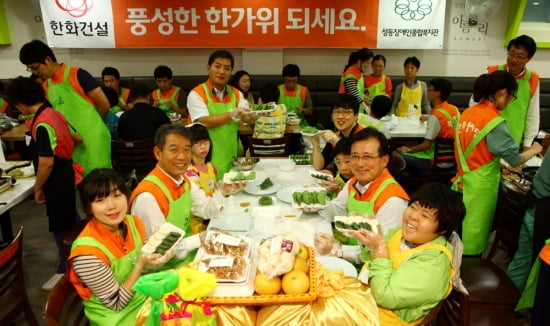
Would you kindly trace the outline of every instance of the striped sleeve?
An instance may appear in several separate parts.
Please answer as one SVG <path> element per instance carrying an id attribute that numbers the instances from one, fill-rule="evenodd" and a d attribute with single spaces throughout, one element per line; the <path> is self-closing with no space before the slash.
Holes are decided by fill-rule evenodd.
<path id="1" fill-rule="evenodd" d="M 107 308 L 118 311 L 123 309 L 132 298 L 133 294 L 118 283 L 110 267 L 98 258 L 92 255 L 78 255 L 73 260 L 73 266 L 75 271 L 81 282 L 89 288 L 92 292 Z"/>
<path id="2" fill-rule="evenodd" d="M 346 92 L 356 98 L 359 104 L 363 102 L 363 100 L 361 97 L 357 88 L 357 80 L 353 79 L 354 78 L 350 78 L 346 80 L 345 79 L 344 85 L 345 83 Z"/>

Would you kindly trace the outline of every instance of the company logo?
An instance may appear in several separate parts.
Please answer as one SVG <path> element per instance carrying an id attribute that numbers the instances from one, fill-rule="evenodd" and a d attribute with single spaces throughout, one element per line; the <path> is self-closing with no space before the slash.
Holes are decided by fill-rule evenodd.
<path id="1" fill-rule="evenodd" d="M 424 18 L 432 12 L 432 0 L 396 0 L 395 3 L 395 8 L 394 10 L 396 14 L 400 15 L 403 20 L 411 21 L 409 20 L 420 21 L 424 19 Z"/>
<path id="2" fill-rule="evenodd" d="M 71 16 L 75 18 L 80 18 L 84 16 L 92 9 L 93 5 L 93 0 L 54 0 L 58 8 L 66 12 Z"/>

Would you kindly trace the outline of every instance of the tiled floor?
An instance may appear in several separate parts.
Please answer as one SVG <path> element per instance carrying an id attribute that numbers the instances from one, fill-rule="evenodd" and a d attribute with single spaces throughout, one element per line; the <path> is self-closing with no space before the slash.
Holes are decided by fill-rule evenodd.
<path id="1" fill-rule="evenodd" d="M 17 232 L 20 225 L 24 225 L 24 263 L 25 277 L 27 292 L 32 303 L 35 315 L 41 326 L 45 324 L 42 319 L 42 309 L 47 297 L 48 292 L 41 290 L 41 286 L 55 271 L 57 261 L 57 257 L 55 245 L 52 236 L 48 231 L 47 220 L 45 213 L 45 206 L 36 204 L 32 199 L 27 199 L 21 204 L 11 210 L 11 216 L 14 232 Z M 500 264 L 504 265 L 508 262 L 505 256 L 498 258 Z M 471 325 L 474 326 L 483 326 L 481 325 Z M 484 326 L 492 326 L 488 324 Z"/>

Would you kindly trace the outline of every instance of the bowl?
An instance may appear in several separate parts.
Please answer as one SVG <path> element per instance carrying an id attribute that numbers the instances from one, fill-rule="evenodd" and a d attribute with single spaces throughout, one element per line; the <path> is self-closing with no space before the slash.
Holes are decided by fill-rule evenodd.
<path id="1" fill-rule="evenodd" d="M 279 163 L 279 166 L 282 171 L 292 171 L 294 168 L 296 164 L 293 160 L 287 159 L 289 160 L 284 160 Z"/>
<path id="2" fill-rule="evenodd" d="M 253 157 L 237 157 L 233 159 L 232 163 L 236 171 L 245 171 L 250 170 L 259 162 L 259 158 Z"/>

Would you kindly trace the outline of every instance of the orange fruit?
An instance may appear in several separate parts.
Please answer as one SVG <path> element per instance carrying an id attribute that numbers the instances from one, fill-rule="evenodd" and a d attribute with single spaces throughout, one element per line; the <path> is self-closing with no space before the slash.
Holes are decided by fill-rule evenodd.
<path id="1" fill-rule="evenodd" d="M 281 289 L 281 279 L 276 276 L 268 280 L 264 274 L 258 273 L 255 278 L 254 283 L 254 288 L 257 293 L 261 295 L 273 295 L 279 293 Z"/>
<path id="2" fill-rule="evenodd" d="M 309 257 L 309 252 L 308 247 L 303 244 L 300 244 L 300 250 L 297 256 L 307 260 Z"/>
<path id="3" fill-rule="evenodd" d="M 292 270 L 283 276 L 282 281 L 282 288 L 285 294 L 302 294 L 307 292 L 309 288 L 309 278 L 303 271 L 297 270 Z"/>
<path id="4" fill-rule="evenodd" d="M 293 270 L 298 270 L 302 271 L 307 274 L 309 270 L 309 268 L 308 263 L 306 259 L 300 257 L 296 257 L 293 267 Z"/>

